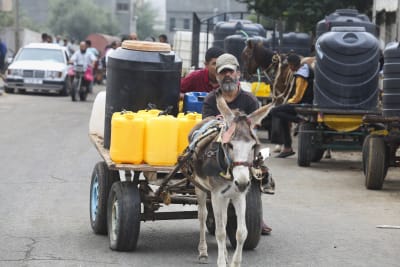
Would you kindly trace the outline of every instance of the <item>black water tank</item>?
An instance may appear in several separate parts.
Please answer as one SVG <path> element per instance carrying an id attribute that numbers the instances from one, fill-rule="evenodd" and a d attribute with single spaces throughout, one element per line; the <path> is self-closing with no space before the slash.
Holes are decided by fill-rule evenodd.
<path id="1" fill-rule="evenodd" d="M 339 27 L 321 35 L 316 44 L 316 60 L 314 90 L 314 104 L 319 107 L 324 108 L 357 109 L 362 109 L 369 110 L 376 109 L 378 101 L 379 56 L 379 42 L 372 34 L 359 27 Z"/>
<path id="2" fill-rule="evenodd" d="M 371 33 L 377 37 L 377 26 L 371 22 L 368 16 L 364 14 L 360 14 L 356 9 L 337 9 L 336 11 L 327 16 L 322 20 L 317 23 L 316 32 L 316 38 L 317 38 L 324 33 L 331 31 L 331 27 L 345 26 L 364 27 L 367 32 Z"/>
<path id="3" fill-rule="evenodd" d="M 383 116 L 400 116 L 400 47 L 400 43 L 396 42 L 390 42 L 386 47 L 384 51 L 383 80 L 383 97 L 382 102 L 383 108 Z"/>
<path id="4" fill-rule="evenodd" d="M 241 34 L 246 37 L 259 36 L 266 37 L 266 31 L 261 24 L 253 23 L 251 21 L 243 20 L 232 20 L 227 22 L 219 22 L 215 25 L 214 30 L 214 39 L 213 46 L 224 48 L 224 41 L 226 37 L 230 35 Z"/>
<path id="5" fill-rule="evenodd" d="M 259 36 L 254 36 L 249 38 L 239 34 L 237 35 L 231 35 L 226 37 L 224 41 L 224 50 L 228 53 L 232 54 L 238 59 L 240 67 L 242 68 L 243 66 L 241 56 L 242 52 L 246 45 L 246 41 L 248 40 L 255 41 L 262 41 L 264 46 L 268 48 L 267 40 L 266 38 Z"/>
<path id="6" fill-rule="evenodd" d="M 282 40 L 281 45 L 279 51 L 282 53 L 287 53 L 291 51 L 293 51 L 297 54 L 307 57 L 310 56 L 311 52 L 311 48 L 312 42 L 311 37 L 310 35 L 306 33 L 294 32 L 290 32 L 288 33 L 284 33 L 282 37 Z M 269 47 L 274 47 L 277 49 L 279 48 L 278 41 L 279 36 L 275 38 L 271 37 L 270 36 L 267 40 Z"/>
<path id="7" fill-rule="evenodd" d="M 163 110 L 172 105 L 172 115 L 178 114 L 178 107 L 182 62 L 171 50 L 169 45 L 156 42 L 132 41 L 125 41 L 120 48 L 111 53 L 108 59 L 107 68 L 106 103 L 105 118 L 104 141 L 104 147 L 108 149 L 110 145 L 111 125 L 112 113 L 124 110 L 136 111 L 148 108 L 149 103 L 156 105 L 157 108 Z"/>

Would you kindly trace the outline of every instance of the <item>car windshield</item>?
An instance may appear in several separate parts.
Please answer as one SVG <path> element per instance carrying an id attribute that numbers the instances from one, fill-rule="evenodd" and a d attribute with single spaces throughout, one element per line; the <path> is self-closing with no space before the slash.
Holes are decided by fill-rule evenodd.
<path id="1" fill-rule="evenodd" d="M 23 60 L 30 60 L 49 61 L 53 61 L 63 63 L 64 61 L 63 53 L 61 50 L 53 49 L 28 48 L 23 48 L 19 54 L 16 59 L 16 61 Z"/>

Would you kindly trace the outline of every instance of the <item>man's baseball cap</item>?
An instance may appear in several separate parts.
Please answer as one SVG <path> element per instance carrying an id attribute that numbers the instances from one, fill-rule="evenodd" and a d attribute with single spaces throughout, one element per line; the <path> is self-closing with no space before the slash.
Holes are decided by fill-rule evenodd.
<path id="1" fill-rule="evenodd" d="M 239 64 L 235 56 L 231 54 L 227 53 L 225 53 L 223 54 L 217 58 L 216 63 L 216 67 L 217 73 L 219 73 L 224 69 L 229 69 L 235 71 L 236 71 L 239 66 Z"/>

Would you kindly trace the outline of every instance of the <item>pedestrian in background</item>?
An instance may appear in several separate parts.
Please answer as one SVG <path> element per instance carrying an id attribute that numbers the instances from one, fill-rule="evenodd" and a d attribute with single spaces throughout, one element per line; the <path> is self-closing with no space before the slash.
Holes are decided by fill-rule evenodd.
<path id="1" fill-rule="evenodd" d="M 0 74 L 4 73 L 5 69 L 5 63 L 7 52 L 7 47 L 5 43 L 1 38 L 0 41 Z"/>
<path id="2" fill-rule="evenodd" d="M 216 59 L 225 52 L 222 48 L 216 47 L 211 47 L 206 51 L 204 65 L 206 66 L 202 69 L 193 71 L 181 80 L 180 94 L 180 98 L 183 99 L 185 93 L 190 92 L 210 92 L 215 89 L 219 87 L 219 84 L 216 77 Z"/>

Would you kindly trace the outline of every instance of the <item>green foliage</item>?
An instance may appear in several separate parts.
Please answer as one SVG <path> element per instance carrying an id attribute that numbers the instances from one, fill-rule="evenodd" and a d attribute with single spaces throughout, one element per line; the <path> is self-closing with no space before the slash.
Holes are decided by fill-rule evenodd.
<path id="1" fill-rule="evenodd" d="M 316 24 L 327 15 L 340 8 L 356 8 L 359 12 L 368 14 L 370 16 L 373 0 L 278 0 L 280 1 L 272 0 L 236 0 L 239 2 L 247 4 L 249 10 L 253 10 L 259 14 L 271 17 L 275 19 L 281 19 L 286 22 L 286 27 L 285 31 L 292 31 L 299 30 L 305 32 L 314 32 Z"/>
<path id="2" fill-rule="evenodd" d="M 13 25 L 14 23 L 14 19 L 11 12 L 8 12 L 0 11 L 0 28 L 7 27 L 9 27 Z"/>
<path id="3" fill-rule="evenodd" d="M 118 35 L 118 28 L 116 23 L 111 18 L 111 14 L 102 8 L 99 7 L 92 2 L 92 0 L 70 0 L 66 1 L 62 0 L 58 0 L 50 2 L 51 6 L 50 5 L 51 14 L 49 22 L 49 27 L 54 34 L 60 34 L 76 40 L 84 40 L 86 36 L 92 33 L 102 33 L 112 35 Z"/>
<path id="4" fill-rule="evenodd" d="M 143 5 L 138 6 L 136 10 L 136 13 L 138 17 L 137 20 L 137 33 L 139 40 L 143 40 L 147 37 L 152 36 L 156 38 L 156 40 L 158 40 L 158 36 L 156 32 L 153 30 L 153 26 L 155 23 L 155 19 L 154 14 L 156 14 L 156 12 L 153 8 L 149 2 L 144 2 Z"/>

